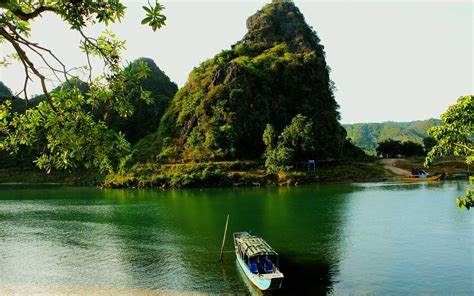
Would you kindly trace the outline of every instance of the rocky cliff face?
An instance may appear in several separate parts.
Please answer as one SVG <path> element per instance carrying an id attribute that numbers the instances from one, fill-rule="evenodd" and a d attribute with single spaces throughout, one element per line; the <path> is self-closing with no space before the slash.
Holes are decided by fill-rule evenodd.
<path id="1" fill-rule="evenodd" d="M 345 139 L 345 131 L 338 122 L 339 114 L 337 110 L 338 106 L 334 98 L 328 67 L 325 60 L 324 48 L 316 34 L 307 24 L 299 9 L 290 1 L 273 1 L 247 20 L 248 33 L 229 50 L 223 51 L 193 70 L 189 76 L 188 82 L 178 92 L 160 123 L 160 127 L 154 138 L 155 145 L 162 157 L 187 160 L 202 160 L 240 158 L 260 158 L 264 150 L 262 135 L 267 123 L 272 124 L 279 133 L 298 113 L 313 119 L 316 148 L 313 154 L 315 159 L 330 158 L 338 158 L 342 155 Z"/>
<path id="2" fill-rule="evenodd" d="M 244 37 L 239 43 L 242 44 L 265 44 L 269 46 L 275 43 L 279 43 L 283 42 L 295 49 L 306 51 L 317 51 L 318 54 L 324 55 L 323 48 L 319 43 L 320 41 L 315 32 L 306 23 L 304 17 L 297 7 L 292 3 L 288 1 L 273 1 L 272 4 L 266 6 L 261 10 L 247 19 L 247 27 L 248 31 Z"/>

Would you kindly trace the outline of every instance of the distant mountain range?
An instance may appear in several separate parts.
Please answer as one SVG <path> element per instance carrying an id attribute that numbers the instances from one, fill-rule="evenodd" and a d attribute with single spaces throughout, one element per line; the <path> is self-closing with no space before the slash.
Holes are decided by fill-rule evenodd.
<path id="1" fill-rule="evenodd" d="M 377 143 L 389 139 L 404 141 L 411 141 L 422 144 L 423 139 L 427 136 L 426 133 L 427 129 L 433 126 L 441 125 L 442 121 L 438 119 L 426 119 L 428 120 L 405 122 L 397 122 L 367 123 L 345 124 L 343 126 L 347 132 L 347 137 L 350 138 L 351 142 L 365 151 L 370 154 L 374 153 L 377 146 Z"/>

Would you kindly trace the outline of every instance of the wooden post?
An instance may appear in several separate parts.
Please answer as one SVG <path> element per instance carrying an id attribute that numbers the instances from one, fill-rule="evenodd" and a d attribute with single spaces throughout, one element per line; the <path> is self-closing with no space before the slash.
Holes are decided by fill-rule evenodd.
<path id="1" fill-rule="evenodd" d="M 227 230 L 228 226 L 229 218 L 229 213 L 227 216 L 225 227 L 223 239 L 221 249 L 220 256 L 220 260 L 218 261 L 222 262 L 223 260 L 224 251 L 224 247 L 225 243 Z"/>

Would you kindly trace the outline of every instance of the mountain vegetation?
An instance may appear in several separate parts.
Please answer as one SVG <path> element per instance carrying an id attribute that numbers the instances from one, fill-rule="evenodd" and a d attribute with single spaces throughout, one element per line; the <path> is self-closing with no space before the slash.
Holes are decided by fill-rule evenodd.
<path id="1" fill-rule="evenodd" d="M 10 89 L 4 83 L 0 81 L 0 99 L 9 99 L 13 97 L 13 95 Z"/>
<path id="2" fill-rule="evenodd" d="M 140 58 L 131 63 L 130 68 L 142 62 L 147 66 L 148 70 L 147 76 L 139 80 L 139 85 L 144 91 L 149 92 L 153 102 L 148 103 L 141 99 L 140 94 L 135 93 L 130 99 L 133 109 L 133 113 L 130 117 L 124 118 L 119 116 L 116 112 L 111 114 L 108 125 L 112 129 L 124 133 L 125 137 L 130 143 L 134 144 L 140 139 L 157 130 L 161 119 L 172 99 L 178 90 L 177 86 L 155 63 L 151 58 Z"/>
<path id="3" fill-rule="evenodd" d="M 10 88 L 2 82 L 0 80 L 0 102 L 6 101 L 7 100 L 11 100 L 12 108 L 15 112 L 19 112 L 24 109 L 24 101 L 21 100 L 15 97 Z"/>
<path id="4" fill-rule="evenodd" d="M 392 140 L 404 142 L 409 141 L 420 144 L 423 144 L 423 139 L 428 136 L 426 132 L 431 126 L 438 126 L 442 124 L 442 121 L 437 119 L 428 119 L 428 120 L 405 122 L 394 122 L 372 123 L 367 123 L 345 124 L 343 125 L 347 132 L 347 136 L 353 144 L 359 147 L 369 154 L 375 154 L 378 143 L 391 139 Z"/>
<path id="5" fill-rule="evenodd" d="M 158 128 L 159 122 L 173 96 L 177 91 L 177 85 L 169 79 L 167 75 L 157 67 L 153 60 L 146 58 L 141 58 L 131 63 L 129 67 L 137 66 L 138 63 L 145 63 L 148 68 L 148 75 L 139 80 L 140 87 L 151 94 L 151 102 L 148 103 L 141 99 L 139 94 L 131 91 L 133 95 L 130 100 L 134 113 L 129 117 L 125 118 L 113 111 L 109 116 L 108 123 L 108 127 L 115 131 L 123 133 L 125 137 L 129 142 L 134 143 L 139 139 L 154 131 Z M 34 145 L 19 148 L 15 155 L 11 155 L 6 152 L 0 152 L 0 163 L 4 167 L 30 167 L 38 154 L 46 143 L 44 140 L 40 140 Z M 24 113 L 27 107 L 32 108 L 46 102 L 46 96 L 42 94 L 29 99 L 27 106 L 25 100 L 18 98 L 14 98 L 8 87 L 1 83 L 0 90 L 7 94 L 3 97 L 11 99 L 12 109 L 14 113 Z M 77 89 L 83 96 L 87 97 L 90 90 L 89 84 L 76 79 L 70 79 L 69 82 L 64 83 L 51 91 L 50 94 L 53 95 L 64 90 L 70 90 Z M 101 108 L 93 110 L 92 106 L 86 104 L 82 106 L 87 112 L 92 112 L 94 117 L 98 119 L 104 118 L 105 109 Z"/>
<path id="6" fill-rule="evenodd" d="M 266 146 L 265 153 L 266 160 L 265 165 L 268 172 L 289 171 L 293 169 L 292 164 L 297 163 L 308 158 L 305 158 L 310 152 L 314 150 L 314 142 L 312 130 L 313 128 L 313 124 L 312 120 L 299 114 L 292 119 L 291 124 L 285 127 L 280 135 L 277 137 L 274 129 L 272 125 L 268 124 L 267 125 L 263 135 L 263 140 Z"/>
<path id="7" fill-rule="evenodd" d="M 339 117 L 338 106 L 334 98 L 333 90 L 334 86 L 329 76 L 330 70 L 326 62 L 324 48 L 315 32 L 306 22 L 298 8 L 291 1 L 274 1 L 247 19 L 248 31 L 242 40 L 233 45 L 230 50 L 224 50 L 213 58 L 204 62 L 190 73 L 187 83 L 177 93 L 163 117 L 158 130 L 155 134 L 144 139 L 135 146 L 135 157 L 142 161 L 150 160 L 171 161 L 209 161 L 229 159 L 258 159 L 263 156 L 265 148 L 262 136 L 268 123 L 273 127 L 276 134 L 280 134 L 298 113 L 310 121 L 310 136 L 315 144 L 311 146 L 311 157 L 317 159 L 339 159 L 355 147 L 346 143 L 346 133 L 338 121 Z"/>

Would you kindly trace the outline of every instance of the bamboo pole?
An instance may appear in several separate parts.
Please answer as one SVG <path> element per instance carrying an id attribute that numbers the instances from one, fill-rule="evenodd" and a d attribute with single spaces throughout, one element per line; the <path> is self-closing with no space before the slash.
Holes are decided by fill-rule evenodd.
<path id="1" fill-rule="evenodd" d="M 222 262 L 223 261 L 224 249 L 226 237 L 227 230 L 228 226 L 229 218 L 229 213 L 227 216 L 225 227 L 223 239 L 221 249 L 220 256 L 220 260 L 218 261 Z"/>

